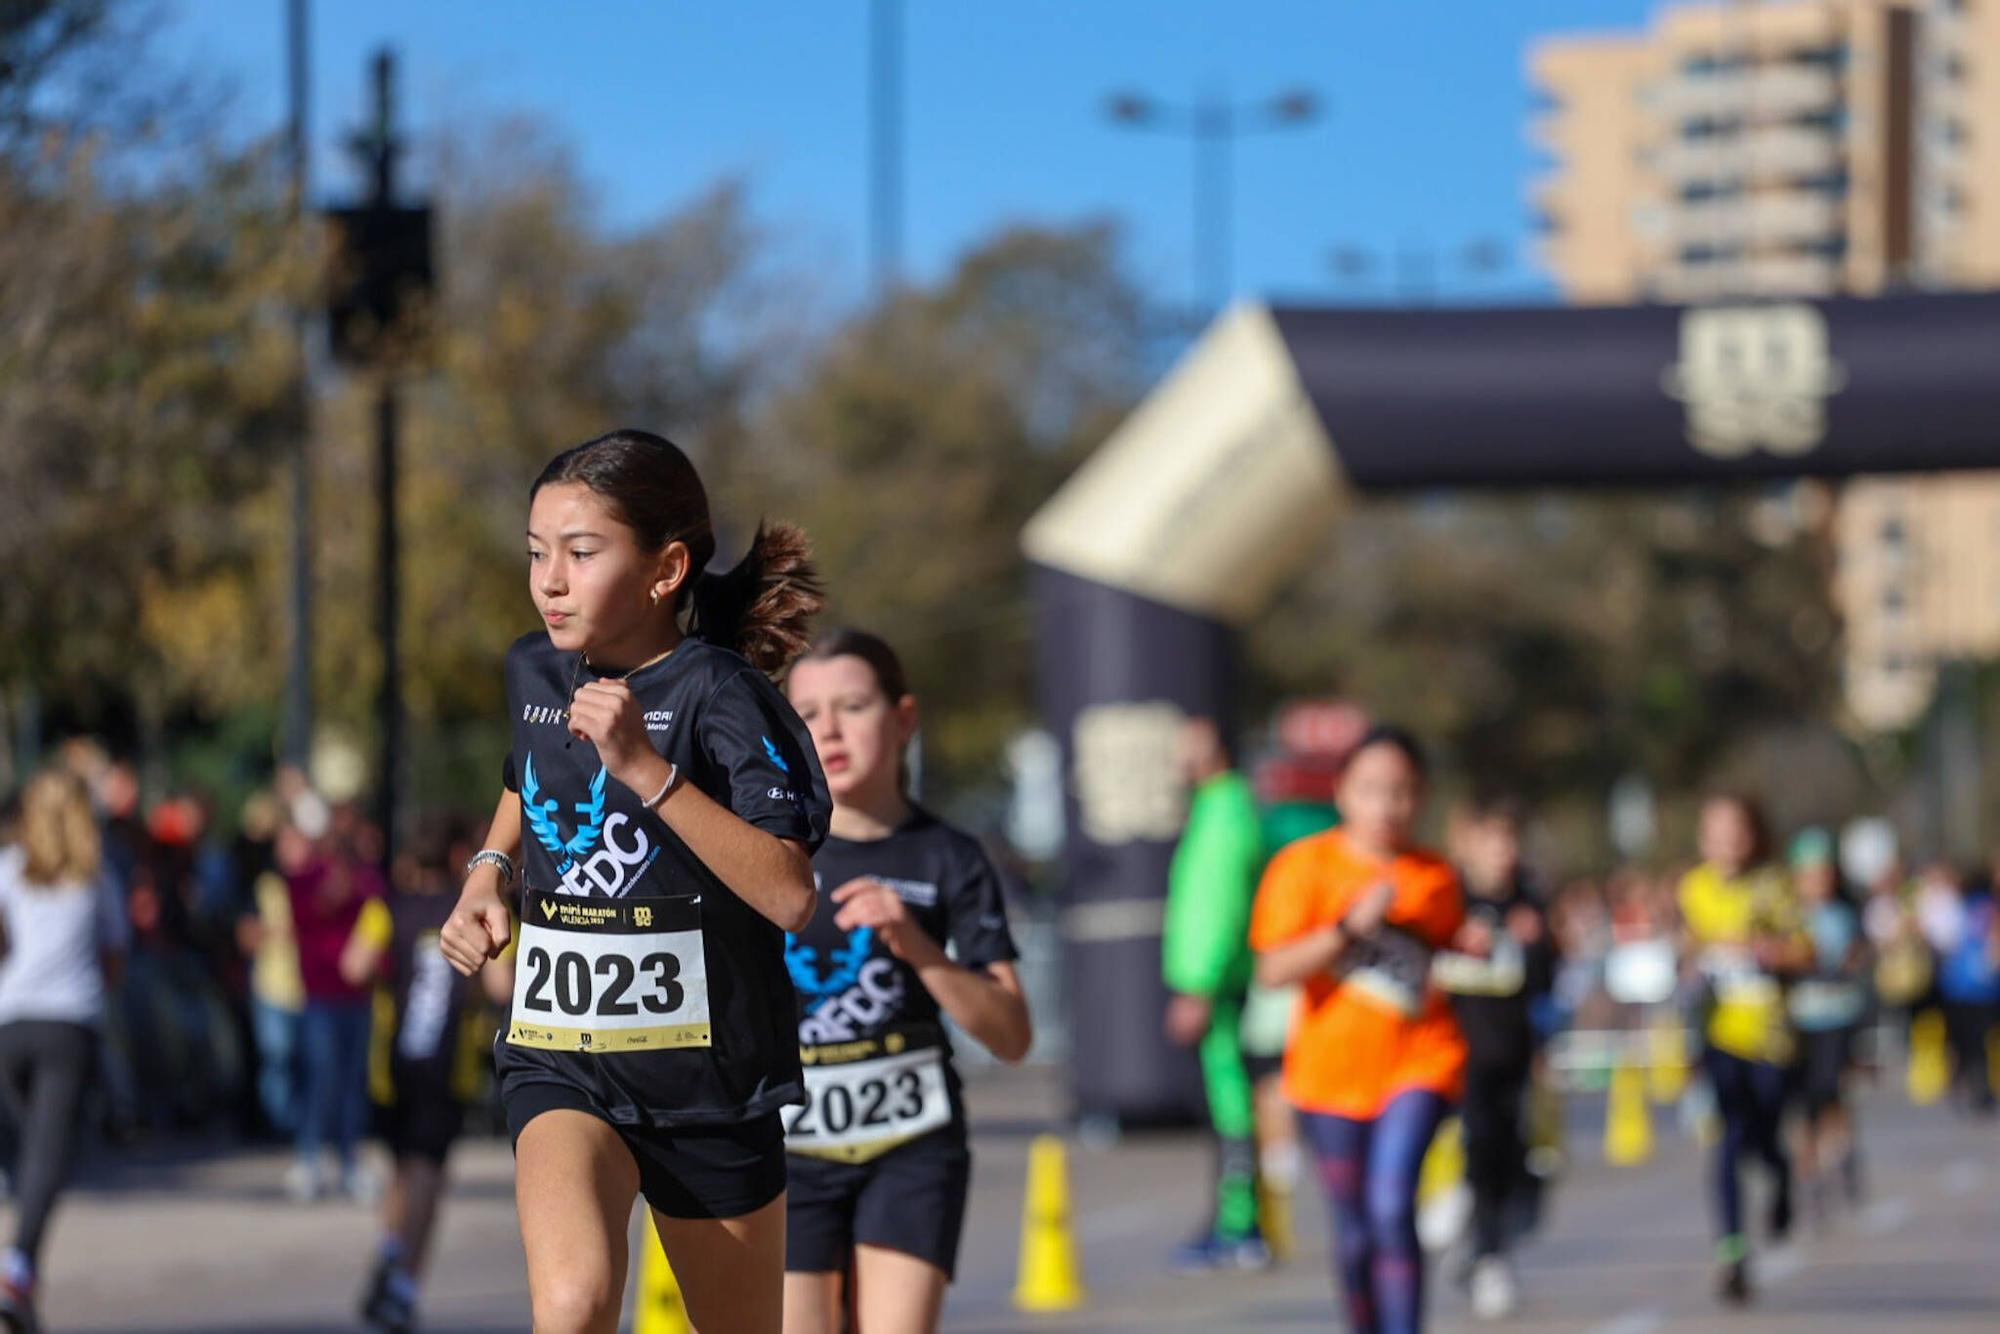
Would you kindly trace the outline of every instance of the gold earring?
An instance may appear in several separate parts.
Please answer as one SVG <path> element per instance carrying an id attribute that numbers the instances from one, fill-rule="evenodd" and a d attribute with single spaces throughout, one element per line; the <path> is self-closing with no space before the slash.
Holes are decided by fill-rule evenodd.
<path id="1" fill-rule="evenodd" d="M 657 590 L 653 590 L 649 595 L 651 603 L 656 606 L 660 600 L 660 596 Z"/>

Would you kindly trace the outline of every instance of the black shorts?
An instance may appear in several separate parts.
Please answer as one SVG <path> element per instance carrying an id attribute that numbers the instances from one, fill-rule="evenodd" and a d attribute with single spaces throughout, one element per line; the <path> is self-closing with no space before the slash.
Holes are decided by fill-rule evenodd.
<path id="1" fill-rule="evenodd" d="M 954 1277 L 970 1182 L 972 1156 L 957 1131 L 940 1130 L 865 1162 L 851 1164 L 800 1155 L 790 1156 L 786 1271 L 816 1273 L 847 1271 L 855 1246 L 865 1244 L 912 1255 Z"/>
<path id="2" fill-rule="evenodd" d="M 576 1110 L 599 1118 L 618 1132 L 638 1165 L 641 1195 L 653 1209 L 669 1217 L 681 1219 L 735 1218 L 753 1212 L 775 1200 L 787 1187 L 787 1167 L 780 1114 L 773 1111 L 740 1124 L 673 1129 L 617 1124 L 582 1091 L 566 1085 L 534 1082 L 514 1086 L 503 1095 L 505 1115 L 517 1151 L 522 1130 L 536 1115 L 553 1110 Z"/>
<path id="3" fill-rule="evenodd" d="M 410 1157 L 426 1159 L 440 1165 L 444 1163 L 451 1147 L 461 1133 L 464 1117 L 464 1106 L 446 1090 L 398 1082 L 396 1101 L 382 1110 L 383 1136 L 392 1155 L 398 1158 Z"/>
<path id="4" fill-rule="evenodd" d="M 1842 1101 L 1844 1076 L 1852 1062 L 1854 1030 L 1848 1027 L 1800 1033 L 1800 1058 L 1796 1073 L 1798 1095 L 1806 1113 L 1813 1116 L 1839 1105 Z"/>

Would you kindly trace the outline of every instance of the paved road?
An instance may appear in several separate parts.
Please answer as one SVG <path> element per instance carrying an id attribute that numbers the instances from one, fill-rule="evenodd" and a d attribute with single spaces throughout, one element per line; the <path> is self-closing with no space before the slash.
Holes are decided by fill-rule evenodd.
<path id="1" fill-rule="evenodd" d="M 1592 1162 L 1600 1106 L 1581 1098 L 1571 1107 L 1578 1166 L 1565 1182 L 1545 1231 L 1520 1256 L 1525 1304 L 1516 1327 L 1613 1334 L 1743 1327 L 1760 1331 L 1990 1330 L 2000 1326 L 2000 1129 L 1877 1095 L 1864 1107 L 1873 1187 L 1864 1208 L 1759 1260 L 1765 1292 L 1750 1313 L 1725 1316 L 1711 1302 L 1699 1153 L 1663 1125 L 1653 1162 L 1617 1172 Z M 375 1229 L 366 1210 L 346 1204 L 294 1207 L 277 1190 L 284 1159 L 272 1153 L 236 1153 L 101 1166 L 60 1215 L 47 1259 L 46 1321 L 55 1332 L 346 1330 Z M 1017 1331 L 1318 1330 L 1334 1325 L 1321 1209 L 1312 1194 L 1302 1199 L 1303 1254 L 1269 1275 L 1192 1280 L 1164 1277 L 1160 1261 L 1201 1208 L 1206 1151 L 1191 1135 L 1160 1135 L 1071 1150 L 1076 1225 L 1092 1300 L 1087 1310 L 1056 1317 L 1022 1318 L 1009 1307 L 1029 1136 L 1052 1121 L 1060 1097 L 1051 1077 L 1031 1070 L 976 1078 L 977 1176 L 960 1280 L 947 1311 L 947 1328 L 989 1334 Z M 485 1140 L 465 1149 L 427 1297 L 428 1328 L 439 1331 L 523 1330 L 526 1296 L 505 1145 Z M 1437 1329 L 1473 1329 L 1462 1295 L 1434 1282 Z"/>

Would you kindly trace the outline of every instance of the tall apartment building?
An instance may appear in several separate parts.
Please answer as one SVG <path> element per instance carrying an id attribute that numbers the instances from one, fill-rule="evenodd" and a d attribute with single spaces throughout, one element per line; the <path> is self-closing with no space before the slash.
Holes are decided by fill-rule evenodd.
<path id="1" fill-rule="evenodd" d="M 1556 37 L 1537 46 L 1529 66 L 1543 103 L 1530 132 L 1557 164 L 1531 191 L 1543 228 L 1542 256 L 1567 298 L 1580 303 L 1699 302 L 1738 297 L 1877 293 L 1897 287 L 2000 287 L 2000 0 L 1728 0 L 1662 7 L 1644 32 Z M 1849 706 L 1866 727 L 1907 726 L 1929 705 L 1939 660 L 2000 655 L 2000 474 L 1859 479 L 1844 487 L 1834 520 L 1839 563 L 1834 592 L 1847 624 L 1845 676 Z"/>

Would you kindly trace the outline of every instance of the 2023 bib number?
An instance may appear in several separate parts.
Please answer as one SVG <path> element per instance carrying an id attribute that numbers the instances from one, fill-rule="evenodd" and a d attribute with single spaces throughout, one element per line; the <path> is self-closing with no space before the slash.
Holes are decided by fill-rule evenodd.
<path id="1" fill-rule="evenodd" d="M 848 1157 L 866 1156 L 950 1123 L 951 1112 L 944 1079 L 942 1053 L 934 1048 L 845 1065 L 807 1066 L 805 1073 L 805 1105 L 787 1110 L 785 1118 L 788 1147 L 800 1153 L 829 1152 Z"/>
<path id="2" fill-rule="evenodd" d="M 915 1070 L 903 1070 L 888 1078 L 871 1078 L 854 1087 L 836 1083 L 825 1087 L 816 1104 L 809 1089 L 807 1100 L 792 1123 L 791 1133 L 803 1138 L 822 1134 L 837 1137 L 857 1128 L 865 1130 L 890 1126 L 901 1120 L 920 1118 L 924 1110 L 923 1083 Z"/>
<path id="3" fill-rule="evenodd" d="M 650 953 L 636 960 L 621 953 L 598 954 L 594 961 L 581 952 L 570 950 L 553 951 L 538 945 L 528 947 L 521 962 L 531 973 L 522 1008 L 543 1013 L 614 1018 L 641 1014 L 668 1015 L 680 1010 L 687 996 L 680 979 L 682 965 L 678 956 L 664 951 Z M 645 977 L 645 990 L 635 999 L 626 999 L 642 973 Z M 593 980 L 602 978 L 607 984 L 598 990 Z"/>
<path id="4" fill-rule="evenodd" d="M 513 1045 L 579 1053 L 610 1054 L 711 1045 L 709 1002 L 698 902 L 666 900 L 630 901 L 531 895 L 521 925 L 516 991 L 507 1041 Z"/>

